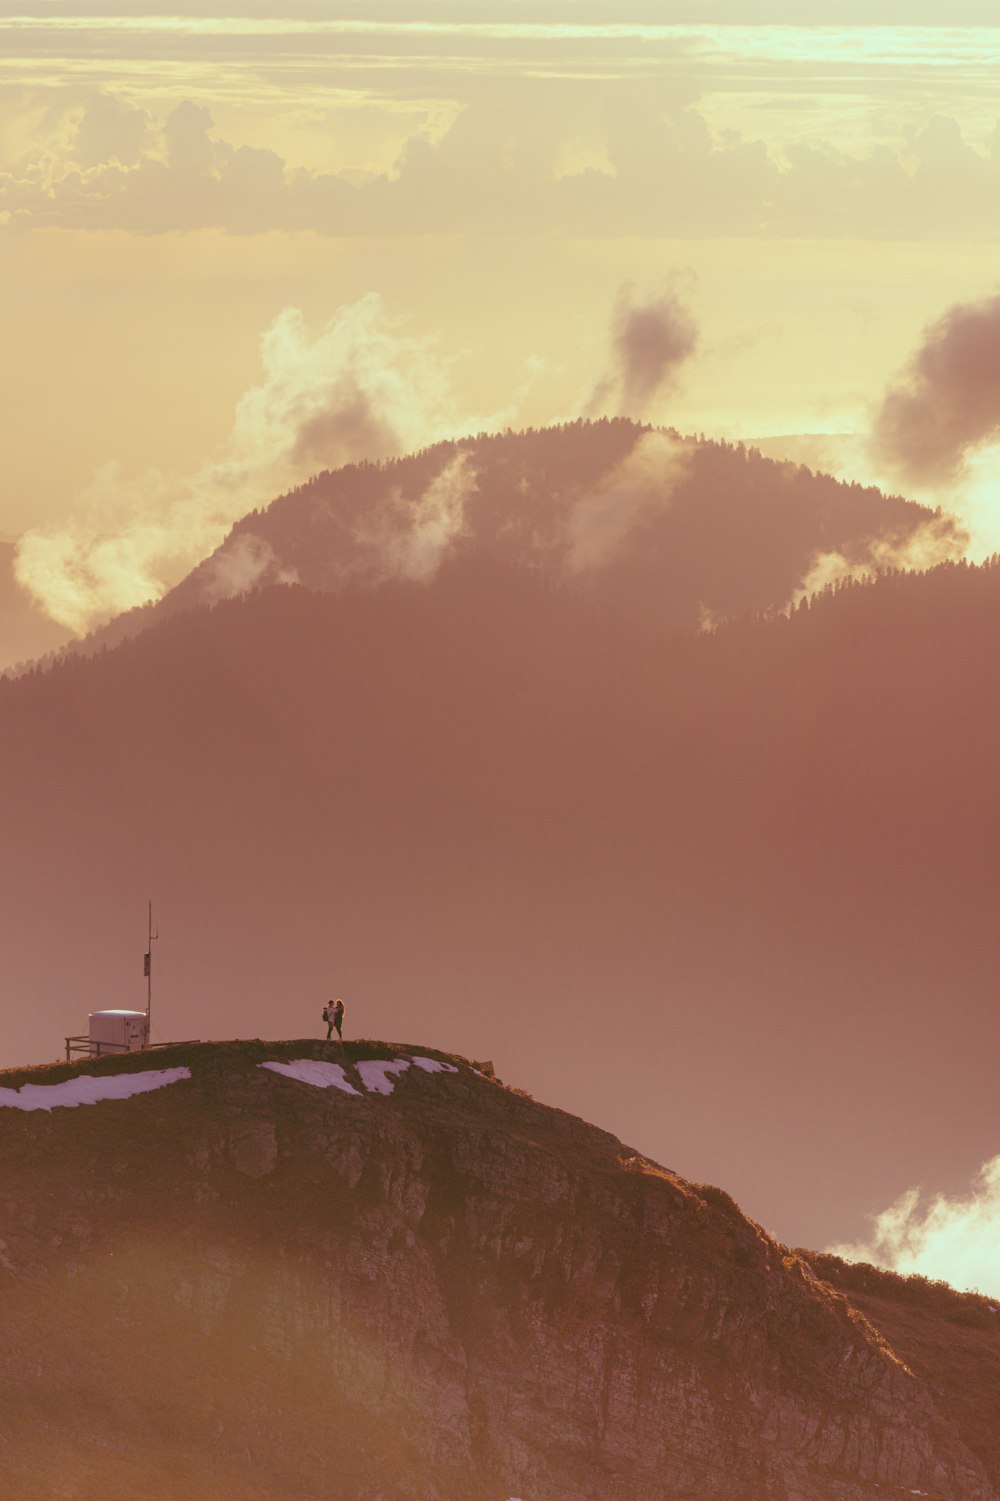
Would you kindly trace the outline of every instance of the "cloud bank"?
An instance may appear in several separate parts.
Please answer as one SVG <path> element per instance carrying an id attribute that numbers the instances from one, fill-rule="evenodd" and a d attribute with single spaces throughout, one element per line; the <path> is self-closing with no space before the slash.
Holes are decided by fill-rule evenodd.
<path id="1" fill-rule="evenodd" d="M 970 453 L 1000 437 L 1000 295 L 987 300 L 954 306 L 926 330 L 923 341 L 896 384 L 886 393 L 873 427 L 872 448 L 876 460 L 912 484 L 951 485 L 961 477 Z"/>
<path id="2" fill-rule="evenodd" d="M 504 418 L 508 413 L 486 419 L 462 413 L 452 385 L 452 366 L 431 340 L 407 336 L 376 295 L 341 308 L 315 337 L 296 308 L 285 309 L 264 333 L 260 346 L 264 378 L 237 403 L 231 435 L 221 454 L 189 476 L 173 477 L 155 471 L 127 478 L 114 463 L 103 468 L 80 499 L 70 522 L 30 531 L 19 540 L 16 564 L 17 579 L 55 620 L 81 634 L 118 613 L 156 599 L 216 548 L 235 521 L 322 468 L 397 455 Z M 433 568 L 441 549 L 461 524 L 461 497 L 472 478 L 448 474 L 426 497 L 406 535 L 404 553 L 390 565 L 417 578 Z M 247 538 L 206 586 L 210 597 L 221 598 L 257 583 L 273 563 L 259 539 Z"/>
<path id="3" fill-rule="evenodd" d="M 211 228 L 234 234 L 309 231 L 332 236 L 476 233 L 555 233 L 589 237 L 702 237 L 763 234 L 876 240 L 935 239 L 945 222 L 952 238 L 992 238 L 1000 229 L 1000 135 L 970 144 L 954 119 L 936 115 L 901 142 L 894 135 L 845 152 L 832 141 L 767 141 L 730 130 L 716 132 L 680 82 L 657 87 L 619 80 L 606 86 L 599 105 L 582 84 L 517 79 L 449 102 L 450 124 L 438 130 L 428 107 L 388 168 L 373 171 L 364 161 L 330 170 L 301 166 L 270 148 L 221 139 L 208 108 L 188 98 L 159 118 L 120 93 L 97 92 L 42 132 L 32 151 L 0 173 L 0 224 L 124 230 L 142 235 Z"/>
<path id="4" fill-rule="evenodd" d="M 1000 1297 L 1000 1155 L 984 1164 L 965 1197 L 952 1199 L 940 1194 L 924 1205 L 919 1188 L 906 1191 L 894 1204 L 875 1217 L 869 1242 L 831 1246 L 828 1252 L 847 1260 L 868 1262 L 904 1274 L 918 1273 L 932 1279 L 943 1280 L 960 1289 Z"/>

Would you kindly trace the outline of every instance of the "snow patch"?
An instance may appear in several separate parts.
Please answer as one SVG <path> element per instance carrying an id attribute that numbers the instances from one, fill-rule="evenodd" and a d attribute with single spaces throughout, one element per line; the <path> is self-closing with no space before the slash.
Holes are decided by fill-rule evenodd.
<path id="1" fill-rule="evenodd" d="M 415 1056 L 411 1059 L 367 1060 L 354 1065 L 366 1091 L 386 1096 L 392 1095 L 395 1085 L 395 1076 L 401 1075 L 413 1065 L 427 1073 L 459 1073 L 455 1065 L 423 1056 Z M 348 1094 L 360 1097 L 362 1092 L 349 1081 L 341 1065 L 318 1060 L 300 1059 L 287 1062 L 264 1062 L 257 1066 L 320 1088 L 334 1087 Z"/>
<path id="2" fill-rule="evenodd" d="M 394 1081 L 387 1076 L 391 1074 L 401 1074 L 411 1067 L 409 1060 L 398 1059 L 389 1061 L 375 1060 L 360 1062 L 355 1066 L 367 1091 L 389 1096 L 394 1090 Z"/>
<path id="3" fill-rule="evenodd" d="M 341 1065 L 315 1060 L 301 1059 L 288 1062 L 264 1062 L 257 1066 L 320 1088 L 336 1088 L 348 1094 L 360 1097 L 362 1093 L 349 1082 Z"/>
<path id="4" fill-rule="evenodd" d="M 0 1106 L 28 1111 L 75 1107 L 115 1099 L 123 1099 L 150 1092 L 191 1077 L 190 1069 L 185 1066 L 169 1069 L 101 1076 L 84 1075 L 52 1085 L 25 1084 L 19 1089 L 0 1088 Z"/>

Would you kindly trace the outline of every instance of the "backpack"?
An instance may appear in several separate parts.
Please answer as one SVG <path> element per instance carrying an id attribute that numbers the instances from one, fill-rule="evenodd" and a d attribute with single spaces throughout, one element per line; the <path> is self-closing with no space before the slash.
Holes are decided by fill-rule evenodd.
<path id="1" fill-rule="evenodd" d="M 330 1021 L 330 1010 L 328 1006 L 324 1006 L 322 1013 L 322 1017 L 323 1021 L 328 1022 Z"/>

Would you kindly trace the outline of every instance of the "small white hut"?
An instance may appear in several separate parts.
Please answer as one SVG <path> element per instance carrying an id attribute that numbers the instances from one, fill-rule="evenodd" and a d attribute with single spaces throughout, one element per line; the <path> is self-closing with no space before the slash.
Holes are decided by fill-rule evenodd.
<path id="1" fill-rule="evenodd" d="M 149 1024 L 147 1015 L 144 1011 L 111 1009 L 90 1013 L 88 1030 L 91 1054 L 105 1053 L 129 1052 L 147 1047 L 149 1040 Z"/>

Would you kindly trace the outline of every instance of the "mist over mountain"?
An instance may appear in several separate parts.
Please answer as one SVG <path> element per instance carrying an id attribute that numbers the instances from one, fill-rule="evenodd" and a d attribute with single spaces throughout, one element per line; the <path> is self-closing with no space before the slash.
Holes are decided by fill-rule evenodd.
<path id="1" fill-rule="evenodd" d="M 1000 1387 L 996 1310 L 987 1300 L 789 1250 L 743 1214 L 724 1191 L 694 1184 L 596 1128 L 504 1086 L 461 1057 L 418 1046 L 303 1042 L 187 1046 L 143 1056 L 0 1074 L 0 1388 L 4 1411 L 0 1477 L 8 1501 L 42 1496 L 291 1501 L 334 1495 L 357 1501 L 498 1501 L 733 1501 L 885 1501 L 886 1496 L 922 1495 L 932 1501 L 997 1501 L 1000 1461 L 993 1413 Z"/>
<path id="2" fill-rule="evenodd" d="M 755 610 L 782 606 L 813 579 L 821 559 L 837 558 L 839 572 L 896 561 L 919 543 L 922 565 L 961 554 L 963 538 L 956 524 L 910 501 L 764 457 L 755 449 L 691 438 L 617 418 L 444 442 L 406 458 L 327 471 L 237 523 L 224 543 L 158 604 L 126 613 L 86 640 L 84 650 L 120 639 L 179 609 L 214 602 L 270 583 L 297 581 L 323 592 L 399 578 L 428 580 L 444 560 L 483 554 L 532 571 L 656 624 L 690 629 Z"/>
<path id="3" fill-rule="evenodd" d="M 16 580 L 14 568 L 15 542 L 0 539 L 0 670 L 56 651 L 68 641 L 70 633 L 47 615 Z"/>
<path id="4" fill-rule="evenodd" d="M 994 1127 L 997 830 L 1000 723 L 988 685 L 1000 629 L 1000 568 L 955 566 L 830 591 L 788 618 L 745 622 L 706 636 L 684 636 L 488 554 L 445 561 L 430 582 L 395 579 L 325 595 L 288 585 L 173 617 L 118 649 L 0 685 L 2 889 L 7 925 L 0 984 L 12 998 L 1 1049 L 9 1063 L 52 1057 L 93 1008 L 144 999 L 141 965 L 146 896 L 153 896 L 164 936 L 157 950 L 157 1025 L 163 1038 L 310 1033 L 329 993 L 346 995 L 356 1030 L 411 1036 L 497 1062 L 532 1090 L 603 1123 L 702 1180 L 724 1180 L 750 1212 L 792 1242 L 820 1245 L 862 1233 L 865 1216 L 912 1182 L 964 1185 Z"/>

